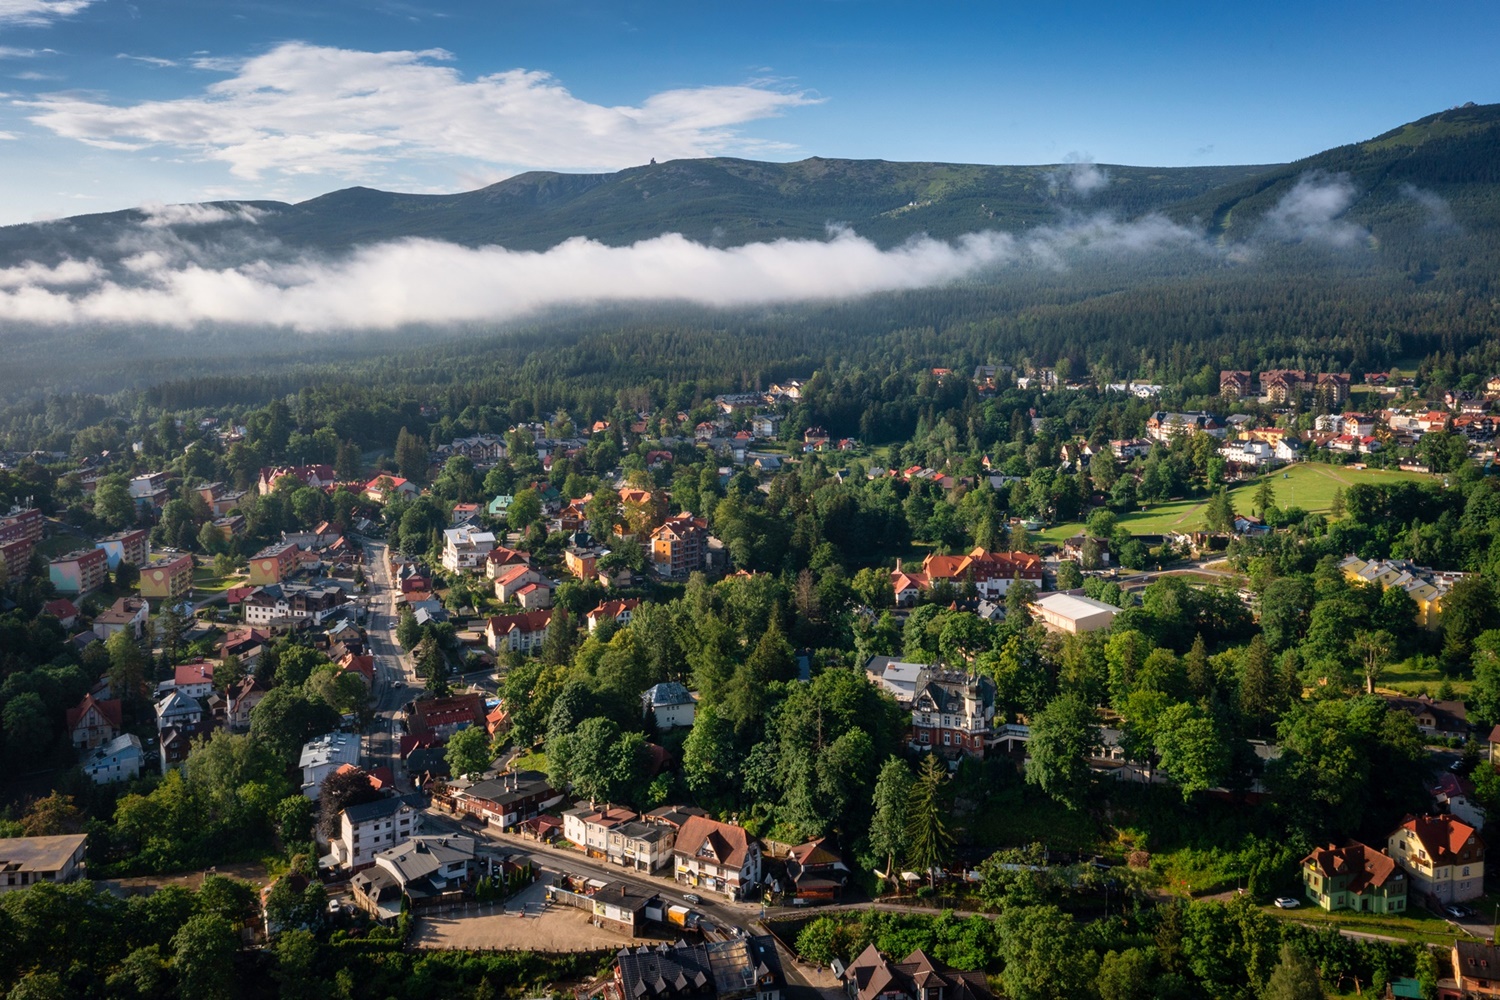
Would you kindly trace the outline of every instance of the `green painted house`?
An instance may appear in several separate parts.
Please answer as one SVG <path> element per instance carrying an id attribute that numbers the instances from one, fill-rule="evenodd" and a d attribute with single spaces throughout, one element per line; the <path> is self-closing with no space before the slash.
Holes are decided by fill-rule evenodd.
<path id="1" fill-rule="evenodd" d="M 1307 896 L 1325 910 L 1349 910 L 1378 913 L 1400 913 L 1407 909 L 1409 879 L 1403 870 L 1387 853 L 1352 840 L 1347 846 L 1316 849 L 1301 862 L 1301 869 Z"/>

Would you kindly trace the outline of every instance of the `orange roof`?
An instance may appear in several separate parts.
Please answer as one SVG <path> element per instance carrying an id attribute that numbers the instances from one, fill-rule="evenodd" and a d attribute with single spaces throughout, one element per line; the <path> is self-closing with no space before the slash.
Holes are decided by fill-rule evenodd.
<path id="1" fill-rule="evenodd" d="M 1462 851 L 1471 846 L 1482 852 L 1484 847 L 1474 828 L 1449 815 L 1439 815 L 1418 817 L 1408 815 L 1399 828 L 1412 831 L 1434 860 L 1448 863 Z"/>
<path id="2" fill-rule="evenodd" d="M 1332 846 L 1316 849 L 1302 861 L 1302 865 L 1313 865 L 1326 877 L 1354 872 L 1355 878 L 1348 884 L 1349 891 L 1360 892 L 1369 886 L 1380 887 L 1397 872 L 1396 862 L 1386 853 L 1356 841 L 1352 841 L 1343 848 Z"/>
<path id="3" fill-rule="evenodd" d="M 91 706 L 96 708 L 103 719 L 117 729 L 122 725 L 121 703 L 119 699 L 98 700 L 91 694 L 87 694 L 81 702 L 66 713 L 67 726 L 70 731 L 75 728 Z"/>
<path id="4" fill-rule="evenodd" d="M 747 831 L 741 827 L 719 822 L 704 816 L 693 816 L 683 823 L 674 847 L 674 853 L 694 857 L 705 848 L 711 852 L 718 866 L 731 869 L 740 868 L 746 860 L 752 841 Z"/>
<path id="5" fill-rule="evenodd" d="M 176 666 L 174 670 L 174 683 L 178 686 L 206 683 L 212 683 L 214 671 L 214 665 L 203 660 Z"/>

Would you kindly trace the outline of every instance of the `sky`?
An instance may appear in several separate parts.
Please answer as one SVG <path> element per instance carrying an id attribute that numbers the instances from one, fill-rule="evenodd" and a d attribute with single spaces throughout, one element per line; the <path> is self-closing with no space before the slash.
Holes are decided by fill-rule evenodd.
<path id="1" fill-rule="evenodd" d="M 1282 162 L 1372 135 L 1457 103 L 1500 101 L 1500 3 L 1459 0 L 1438 6 L 1393 2 L 1228 4 L 825 0 L 778 2 L 543 0 L 0 0 L 0 224 L 154 204 L 223 199 L 299 200 L 354 184 L 417 192 L 465 191 L 529 169 L 609 171 L 657 159 L 718 154 L 788 160 L 811 156 L 1003 163 L 1055 163 L 1071 159 L 1142 165 Z"/>

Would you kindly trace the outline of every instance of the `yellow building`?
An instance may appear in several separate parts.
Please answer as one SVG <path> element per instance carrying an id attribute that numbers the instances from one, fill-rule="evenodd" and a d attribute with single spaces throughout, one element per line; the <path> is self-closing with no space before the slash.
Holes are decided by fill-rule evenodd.
<path id="1" fill-rule="evenodd" d="M 190 553 L 181 555 L 160 557 L 149 562 L 140 570 L 139 591 L 142 597 L 170 601 L 174 601 L 189 594 L 193 583 L 194 561 Z"/>
<path id="2" fill-rule="evenodd" d="M 1376 585 L 1382 588 L 1399 587 L 1409 595 L 1417 606 L 1417 623 L 1434 629 L 1439 623 L 1442 599 L 1456 582 L 1466 574 L 1454 571 L 1440 571 L 1418 566 L 1406 560 L 1363 560 L 1350 555 L 1340 563 L 1340 568 L 1348 581 Z"/>

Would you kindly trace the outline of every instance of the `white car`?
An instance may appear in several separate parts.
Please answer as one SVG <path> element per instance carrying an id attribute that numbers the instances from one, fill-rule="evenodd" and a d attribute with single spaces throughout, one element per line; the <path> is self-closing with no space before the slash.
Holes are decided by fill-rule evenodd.
<path id="1" fill-rule="evenodd" d="M 1274 905 L 1279 908 L 1286 909 L 1298 908 L 1300 905 L 1300 900 L 1292 897 L 1280 897 L 1274 900 Z"/>
<path id="2" fill-rule="evenodd" d="M 693 904 L 701 904 L 701 899 L 697 894 L 691 893 L 685 893 L 682 898 L 686 901 Z"/>

